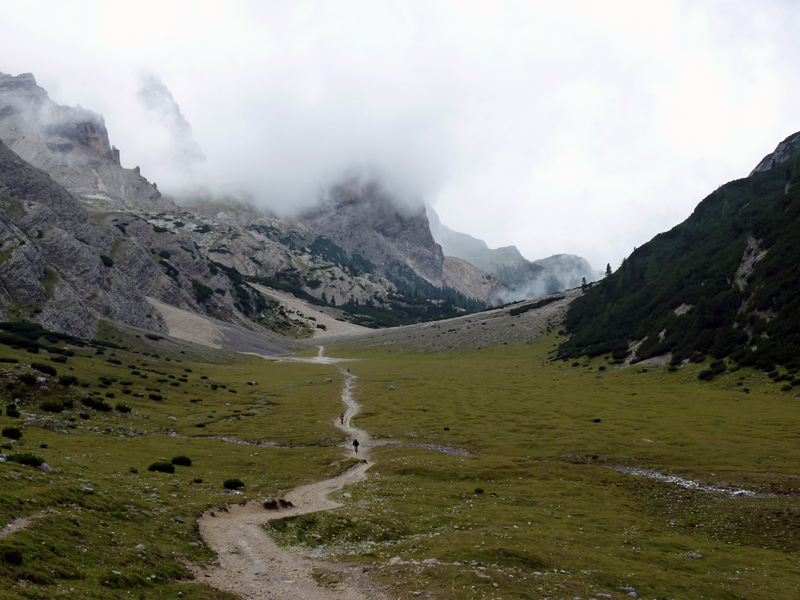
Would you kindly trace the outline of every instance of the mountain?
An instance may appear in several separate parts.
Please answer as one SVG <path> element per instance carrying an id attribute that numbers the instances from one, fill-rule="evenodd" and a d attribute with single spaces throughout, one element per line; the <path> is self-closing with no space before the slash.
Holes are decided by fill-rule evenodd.
<path id="1" fill-rule="evenodd" d="M 745 178 L 730 182 L 707 196 L 686 221 L 652 239 L 628 256 L 617 271 L 594 286 L 572 304 L 564 325 L 569 337 L 558 350 L 563 358 L 612 352 L 615 360 L 641 360 L 658 356 L 670 356 L 675 366 L 686 360 L 701 361 L 707 356 L 715 358 L 710 374 L 735 364 L 772 370 L 777 364 L 793 371 L 800 367 L 800 172 L 800 133 L 788 137 Z"/>
<path id="2" fill-rule="evenodd" d="M 401 325 L 454 316 L 528 295 L 535 296 L 576 286 L 588 267 L 576 257 L 557 256 L 535 264 L 524 259 L 515 248 L 508 249 L 509 259 L 500 259 L 503 250 L 469 254 L 444 252 L 431 231 L 446 231 L 441 224 L 432 227 L 422 201 L 402 192 L 372 174 L 351 172 L 322 190 L 315 206 L 302 214 L 281 219 L 240 199 L 185 195 L 179 204 L 159 192 L 136 168 L 124 169 L 101 116 L 84 108 L 56 105 L 31 74 L 13 76 L 0 73 L 0 164 L 4 234 L 1 277 L 6 291 L 0 302 L 4 319 L 30 319 L 57 331 L 92 337 L 104 319 L 162 333 L 166 325 L 148 298 L 182 310 L 269 334 L 314 335 L 315 322 L 290 315 L 255 289 L 254 284 L 291 293 L 330 311 L 335 317 L 370 327 Z M 154 75 L 144 78 L 135 100 L 169 138 L 164 160 L 175 172 L 196 167 L 204 158 L 187 121 L 166 85 Z"/>
<path id="3" fill-rule="evenodd" d="M 406 293 L 446 298 L 449 293 L 469 295 L 483 303 L 494 303 L 497 299 L 498 283 L 478 269 L 465 269 L 453 261 L 447 262 L 441 248 L 433 238 L 423 203 L 401 196 L 376 177 L 351 175 L 341 182 L 328 188 L 317 206 L 300 216 L 300 221 L 308 228 L 333 241 L 347 253 L 370 265 L 369 270 L 388 279 Z"/>
<path id="4" fill-rule="evenodd" d="M 37 85 L 34 76 L 28 73 L 16 77 L 0 73 L 0 139 L 12 150 L 29 163 L 48 172 L 55 180 L 96 210 L 140 209 L 147 210 L 177 210 L 177 205 L 162 196 L 155 185 L 150 183 L 141 175 L 138 167 L 128 169 L 121 167 L 119 150 L 110 144 L 104 121 L 100 115 L 80 107 L 69 107 L 58 105 L 50 99 L 46 91 Z"/>
<path id="5" fill-rule="evenodd" d="M 431 232 L 436 241 L 440 244 L 445 255 L 460 258 L 495 276 L 506 288 L 499 294 L 503 302 L 507 302 L 543 296 L 579 286 L 585 281 L 594 282 L 602 276 L 601 272 L 595 271 L 585 259 L 574 255 L 560 254 L 534 261 L 526 260 L 515 246 L 510 246 L 492 249 L 483 241 L 468 234 L 457 232 L 442 224 L 437 213 L 428 205 L 426 209 L 430 224 Z"/>
<path id="6" fill-rule="evenodd" d="M 175 169 L 185 172 L 191 172 L 192 168 L 203 162 L 205 157 L 200 146 L 194 138 L 191 126 L 181 111 L 180 107 L 163 81 L 153 74 L 148 74 L 142 78 L 141 84 L 137 95 L 137 99 L 148 115 L 157 122 L 166 133 L 168 138 L 165 159 L 169 168 Z"/>

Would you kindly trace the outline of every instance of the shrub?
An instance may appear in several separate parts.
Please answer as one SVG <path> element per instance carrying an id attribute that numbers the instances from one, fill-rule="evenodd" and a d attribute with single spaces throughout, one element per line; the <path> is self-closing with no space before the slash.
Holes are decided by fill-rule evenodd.
<path id="1" fill-rule="evenodd" d="M 175 469 L 174 465 L 172 463 L 165 461 L 158 461 L 151 464 L 148 468 L 149 471 L 156 472 L 174 473 Z"/>
<path id="2" fill-rule="evenodd" d="M 63 375 L 59 377 L 59 380 L 62 385 L 67 386 L 77 383 L 77 377 L 73 375 Z"/>
<path id="3" fill-rule="evenodd" d="M 703 369 L 698 375 L 698 379 L 703 380 L 709 381 L 713 380 L 714 376 L 713 370 L 709 369 Z"/>
<path id="4" fill-rule="evenodd" d="M 13 548 L 3 548 L 0 552 L 0 562 L 10 565 L 14 566 L 18 566 L 22 565 L 23 560 L 23 556 L 21 551 L 17 549 Z"/>
<path id="5" fill-rule="evenodd" d="M 47 412 L 59 413 L 63 411 L 65 407 L 61 401 L 55 400 L 46 400 L 41 405 L 41 409 Z"/>
<path id="6" fill-rule="evenodd" d="M 7 438 L 16 440 L 22 438 L 22 433 L 19 427 L 6 427 L 2 429 L 2 436 Z"/>
<path id="7" fill-rule="evenodd" d="M 36 385 L 36 376 L 29 373 L 24 373 L 19 376 L 19 382 L 28 385 Z"/>
<path id="8" fill-rule="evenodd" d="M 154 341 L 158 341 L 163 339 L 163 337 L 156 334 L 150 333 L 146 333 L 145 336 L 147 338 Z"/>
<path id="9" fill-rule="evenodd" d="M 476 494 L 480 494 L 484 493 L 484 489 L 479 487 L 478 487 L 474 490 Z"/>
<path id="10" fill-rule="evenodd" d="M 0 363 L 6 363 L 17 364 L 19 363 L 18 359 L 14 358 L 0 357 Z"/>
<path id="11" fill-rule="evenodd" d="M 56 376 L 57 372 L 55 368 L 50 365 L 42 363 L 36 362 L 32 362 L 31 367 L 41 372 L 52 376 Z"/>
<path id="12" fill-rule="evenodd" d="M 235 478 L 228 478 L 223 483 L 223 488 L 233 490 L 244 487 L 245 484 L 239 479 Z"/>
<path id="13" fill-rule="evenodd" d="M 46 461 L 44 459 L 32 453 L 29 452 L 25 453 L 20 453 L 12 454 L 6 457 L 6 460 L 16 462 L 20 464 L 37 467 L 44 463 Z"/>
<path id="14" fill-rule="evenodd" d="M 176 456 L 172 458 L 171 463 L 175 465 L 187 466 L 191 466 L 192 462 L 190 458 L 186 456 L 180 455 L 181 456 Z"/>
<path id="15" fill-rule="evenodd" d="M 212 289 L 196 279 L 192 279 L 191 281 L 196 300 L 200 305 L 213 295 L 214 291 Z"/>
<path id="16" fill-rule="evenodd" d="M 115 406 L 116 410 L 122 413 L 129 413 L 132 411 L 131 407 L 121 403 L 119 403 Z"/>
<path id="17" fill-rule="evenodd" d="M 150 399 L 158 401 L 164 400 L 163 399 L 162 395 L 154 393 L 150 393 L 149 396 Z"/>
<path id="18" fill-rule="evenodd" d="M 107 412 L 112 410 L 113 407 L 102 399 L 91 396 L 88 396 L 81 399 L 81 402 L 86 406 L 95 409 L 95 410 Z"/>
<path id="19" fill-rule="evenodd" d="M 50 357 L 51 362 L 53 362 L 63 364 L 67 362 L 67 357 L 63 356 L 54 356 Z"/>
<path id="20" fill-rule="evenodd" d="M 8 417 L 13 418 L 18 418 L 20 417 L 20 413 L 16 406 L 10 405 L 6 408 L 6 413 Z"/>

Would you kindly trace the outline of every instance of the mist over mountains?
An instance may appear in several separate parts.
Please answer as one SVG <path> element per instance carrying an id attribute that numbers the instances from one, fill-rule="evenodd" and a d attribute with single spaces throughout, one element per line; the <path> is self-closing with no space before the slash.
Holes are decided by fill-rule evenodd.
<path id="1" fill-rule="evenodd" d="M 173 306 L 244 326 L 283 332 L 289 321 L 249 286 L 248 282 L 276 287 L 337 311 L 358 324 L 375 327 L 431 320 L 518 299 L 552 293 L 597 278 L 584 259 L 560 255 L 537 262 L 526 261 L 514 247 L 491 251 L 483 242 L 447 229 L 419 195 L 417 186 L 375 166 L 349 168 L 333 177 L 287 217 L 261 209 L 252 198 L 188 187 L 179 199 L 164 195 L 136 168 L 123 167 L 124 152 L 111 145 L 103 117 L 87 109 L 56 105 L 31 74 L 16 76 L 0 74 L 0 141 L 7 145 L 8 174 L 23 172 L 25 163 L 50 175 L 49 183 L 29 188 L 13 177 L 7 184 L 9 231 L 26 223 L 32 206 L 45 206 L 54 193 L 72 199 L 64 223 L 81 222 L 80 231 L 46 219 L 33 236 L 25 228 L 14 233 L 17 246 L 9 245 L 4 285 L 12 291 L 17 277 L 41 281 L 41 289 L 24 303 L 33 313 L 20 312 L 19 298 L 9 291 L 9 315 L 35 317 L 54 329 L 86 335 L 94 331 L 100 318 L 108 317 L 158 332 L 164 327 L 147 303 L 146 296 Z M 157 77 L 145 76 L 136 98 L 161 135 L 148 128 L 143 133 L 163 155 L 163 168 L 188 179 L 208 162 L 171 92 Z M 39 258 L 23 270 L 17 266 L 15 247 L 37 248 Z M 69 270 L 55 257 L 72 256 Z M 95 271 L 89 281 L 80 280 L 77 273 Z M 74 300 L 63 302 L 67 289 Z"/>

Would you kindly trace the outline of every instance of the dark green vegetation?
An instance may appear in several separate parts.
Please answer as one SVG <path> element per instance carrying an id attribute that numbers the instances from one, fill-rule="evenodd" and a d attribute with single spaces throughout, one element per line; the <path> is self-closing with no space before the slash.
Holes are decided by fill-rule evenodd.
<path id="1" fill-rule="evenodd" d="M 632 342 L 642 342 L 636 353 L 637 360 L 672 353 L 674 365 L 686 359 L 701 360 L 706 356 L 731 360 L 741 366 L 752 366 L 769 371 L 780 365 L 794 374 L 800 367 L 800 184 L 800 153 L 794 160 L 720 187 L 701 202 L 686 221 L 635 250 L 614 273 L 591 288 L 572 304 L 565 323 L 570 338 L 560 346 L 559 354 L 564 357 L 595 356 L 611 352 L 618 361 L 627 356 Z"/>
<path id="2" fill-rule="evenodd" d="M 339 388 L 322 383 L 332 367 L 278 362 L 180 345 L 167 337 L 128 334 L 104 324 L 102 338 L 90 341 L 51 334 L 28 324 L 3 323 L 0 338 L 0 387 L 3 391 L 0 448 L 0 545 L 0 598 L 172 598 L 217 599 L 234 598 L 194 580 L 185 564 L 209 562 L 214 557 L 197 534 L 196 519 L 204 510 L 250 498 L 280 497 L 295 486 L 333 476 L 348 466 L 336 444 L 344 441 L 328 420 L 318 416 L 340 412 Z M 54 376 L 32 366 L 33 362 L 48 366 L 52 357 L 68 357 Z M 231 478 L 245 482 L 244 494 L 227 490 L 222 484 Z M 4 526 L 29 520 L 27 525 L 6 536 Z M 63 384 L 67 373 L 74 378 L 69 386 Z"/>
<path id="3" fill-rule="evenodd" d="M 343 347 L 328 352 L 360 359 L 349 366 L 358 377 L 353 391 L 365 407 L 353 422 L 389 446 L 372 446 L 373 467 L 367 481 L 348 488 L 342 509 L 273 521 L 271 529 L 281 542 L 342 552 L 341 558 L 376 565 L 371 572 L 399 597 L 410 597 L 415 590 L 437 599 L 508 598 L 512 599 L 626 597 L 629 586 L 644 598 L 694 599 L 787 598 L 800 594 L 800 574 L 796 568 L 800 542 L 800 450 L 797 431 L 797 399 L 781 393 L 766 375 L 746 368 L 720 376 L 711 383 L 698 383 L 697 374 L 705 366 L 691 364 L 674 371 L 633 368 L 611 371 L 606 359 L 582 360 L 577 366 L 545 360 L 556 340 L 550 338 L 528 345 L 491 347 L 472 352 L 420 355 L 415 348 L 373 349 L 355 352 Z M 623 468 L 638 468 L 695 482 L 694 488 L 624 472 Z M 468 456 L 436 452 L 435 446 L 466 451 Z M 426 568 L 421 561 L 434 558 L 446 564 Z M 751 496 L 733 494 L 739 489 L 755 493 Z M 402 564 L 388 564 L 394 556 L 403 560 Z M 743 394 L 742 383 L 753 391 Z"/>

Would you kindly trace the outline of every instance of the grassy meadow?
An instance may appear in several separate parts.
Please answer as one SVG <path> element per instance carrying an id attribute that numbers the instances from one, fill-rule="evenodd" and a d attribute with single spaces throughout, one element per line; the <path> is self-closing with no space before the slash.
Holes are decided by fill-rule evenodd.
<path id="1" fill-rule="evenodd" d="M 340 387 L 323 381 L 334 374 L 332 367 L 299 363 L 280 363 L 259 357 L 190 349 L 158 336 L 128 336 L 110 329 L 104 337 L 119 348 L 44 343 L 37 353 L 0 345 L 1 430 L 0 454 L 0 528 L 18 519 L 33 518 L 27 527 L 0 539 L 0 598 L 176 598 L 179 590 L 185 598 L 227 598 L 225 594 L 192 581 L 185 562 L 205 562 L 215 558 L 197 534 L 196 519 L 207 508 L 253 499 L 280 497 L 292 487 L 336 475 L 348 465 L 337 445 L 345 441 L 331 423 L 340 410 Z M 72 374 L 77 380 L 67 387 L 29 365 L 35 363 L 54 366 L 59 377 Z M 174 464 L 174 473 L 148 470 L 154 462 L 171 463 L 175 457 L 189 457 L 191 465 Z M 32 455 L 46 462 L 51 472 L 11 460 L 14 455 Z M 19 382 L 27 375 L 47 376 L 47 391 L 38 385 Z M 81 401 L 90 396 L 104 401 L 110 410 L 90 408 Z M 49 412 L 41 406 L 55 400 L 72 406 L 60 412 Z M 225 489 L 223 482 L 236 478 L 245 485 L 238 489 Z M 16 440 L 8 429 L 18 429 L 22 435 Z"/>
<path id="2" fill-rule="evenodd" d="M 327 547 L 331 556 L 376 564 L 373 572 L 401 597 L 456 598 L 591 598 L 603 593 L 621 599 L 633 590 L 644 598 L 787 598 L 800 596 L 800 533 L 798 400 L 760 373 L 740 370 L 706 384 L 696 378 L 703 365 L 690 365 L 675 371 L 634 367 L 612 371 L 606 360 L 548 362 L 556 340 L 548 337 L 532 344 L 423 355 L 413 348 L 355 352 L 342 345 L 329 353 L 360 359 L 350 367 L 358 377 L 354 390 L 365 409 L 353 422 L 371 433 L 379 444 L 372 451 L 376 463 L 367 482 L 353 486 L 342 510 L 273 522 L 270 528 L 283 542 Z M 706 487 L 691 488 L 618 470 L 627 466 L 691 480 Z M 435 451 L 436 446 L 464 451 L 468 456 Z M 714 491 L 752 490 L 753 496 Z M 435 557 L 442 565 L 422 564 Z"/>
<path id="3" fill-rule="evenodd" d="M 343 508 L 274 521 L 267 527 L 282 544 L 311 547 L 330 559 L 361 562 L 398 598 L 460 599 L 625 598 L 633 590 L 645 599 L 757 599 L 800 597 L 800 450 L 797 417 L 799 400 L 761 373 L 742 369 L 703 383 L 696 378 L 703 364 L 673 370 L 635 367 L 613 371 L 606 359 L 550 362 L 558 338 L 550 336 L 528 344 L 494 346 L 477 350 L 422 354 L 412 347 L 378 346 L 366 350 L 342 345 L 326 347 L 326 355 L 353 358 L 354 394 L 364 409 L 353 421 L 375 438 L 368 480 L 338 492 Z M 0 598 L 170 598 L 233 598 L 193 580 L 185 564 L 215 559 L 197 533 L 196 519 L 207 507 L 280 496 L 295 486 L 333 476 L 349 464 L 339 445 L 345 440 L 331 422 L 341 411 L 341 378 L 332 366 L 269 360 L 191 347 L 157 336 L 127 334 L 109 327 L 102 333 L 106 346 L 43 342 L 37 352 L 0 344 L 1 429 L 19 429 L 22 436 L 0 438 L 0 525 L 30 517 L 28 526 L 0 539 Z M 77 378 L 71 385 L 29 383 L 35 361 Z M 643 469 L 699 483 L 693 488 L 619 470 Z M 188 456 L 192 465 L 174 464 L 174 474 L 147 470 L 151 464 Z M 45 460 L 51 473 L 10 459 L 27 453 Z M 319 569 L 319 583 L 335 588 L 338 574 Z M 61 412 L 49 412 L 41 407 L 53 400 L 72 405 Z M 233 491 L 222 486 L 227 479 L 239 479 L 245 486 Z"/>

